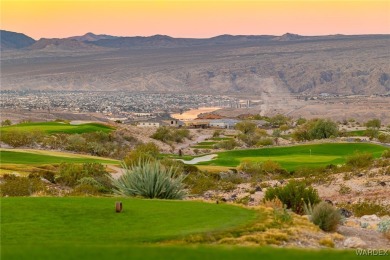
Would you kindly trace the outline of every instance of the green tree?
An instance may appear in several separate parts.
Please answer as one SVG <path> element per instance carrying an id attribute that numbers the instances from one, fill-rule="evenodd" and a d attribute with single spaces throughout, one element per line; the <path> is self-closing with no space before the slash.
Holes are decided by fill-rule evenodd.
<path id="1" fill-rule="evenodd" d="M 310 139 L 324 139 L 334 136 L 332 137 L 337 137 L 338 135 L 338 128 L 337 124 L 329 119 L 325 120 L 323 119 L 319 119 L 310 130 L 309 135 L 310 135 Z"/>
<path id="2" fill-rule="evenodd" d="M 250 121 L 247 120 L 245 121 L 240 122 L 235 125 L 235 129 L 241 131 L 244 135 L 254 133 L 257 127 L 256 124 Z"/>
<path id="3" fill-rule="evenodd" d="M 160 153 L 159 149 L 157 145 L 151 142 L 145 144 L 141 144 L 135 147 L 135 149 L 131 151 L 126 155 L 124 159 L 124 163 L 129 166 L 131 166 L 140 162 L 156 160 Z"/>
<path id="4" fill-rule="evenodd" d="M 374 128 L 379 129 L 381 126 L 381 120 L 379 119 L 375 119 L 377 118 L 367 121 L 365 125 L 366 125 L 366 127 L 370 128 Z"/>
<path id="5" fill-rule="evenodd" d="M 269 119 L 270 124 L 274 127 L 280 127 L 282 125 L 286 125 L 290 120 L 291 119 L 281 114 L 278 114 L 274 116 Z"/>
<path id="6" fill-rule="evenodd" d="M 12 121 L 8 119 L 5 120 L 1 122 L 1 126 L 8 126 L 12 125 Z"/>

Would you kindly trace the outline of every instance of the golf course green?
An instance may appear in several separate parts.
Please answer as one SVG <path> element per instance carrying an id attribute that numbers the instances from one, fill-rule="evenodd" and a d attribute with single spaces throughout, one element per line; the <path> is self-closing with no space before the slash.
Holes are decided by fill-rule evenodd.
<path id="1" fill-rule="evenodd" d="M 198 165 L 204 165 L 234 167 L 238 166 L 243 161 L 263 162 L 264 161 L 271 160 L 280 163 L 282 167 L 288 170 L 292 170 L 301 167 L 314 167 L 325 166 L 331 164 L 335 165 L 344 163 L 347 156 L 351 155 L 358 151 L 372 153 L 374 157 L 380 157 L 383 152 L 386 148 L 382 146 L 368 143 L 326 143 L 324 144 L 300 145 L 257 149 L 237 150 L 215 153 L 218 155 L 217 158 L 207 162 L 202 162 Z"/>
<path id="2" fill-rule="evenodd" d="M 161 242 L 179 238 L 192 234 L 226 230 L 249 224 L 257 218 L 257 211 L 225 204 L 214 204 L 190 201 L 172 201 L 119 198 L 75 198 L 71 197 L 59 198 L 35 197 L 37 198 L 2 198 L 1 205 L 2 212 L 1 219 L 1 259 L 191 259 L 280 259 L 284 258 L 297 259 L 307 258 L 322 259 L 333 257 L 339 259 L 353 259 L 356 255 L 351 251 L 307 250 L 283 249 L 264 247 L 230 247 L 218 245 L 201 246 L 170 243 L 161 244 Z M 123 212 L 115 213 L 115 202 L 120 200 L 123 204 Z"/>
<path id="3" fill-rule="evenodd" d="M 102 131 L 103 132 L 109 132 L 113 130 L 113 128 L 109 126 L 97 123 L 90 123 L 73 125 L 68 123 L 60 122 L 39 122 L 37 123 L 25 123 L 14 125 L 1 127 L 0 130 L 1 133 L 5 133 L 13 130 L 30 131 L 38 130 L 50 134 L 60 133 L 73 134 L 77 134 Z"/>
<path id="4" fill-rule="evenodd" d="M 26 165 L 49 164 L 56 164 L 65 162 L 70 163 L 80 163 L 95 162 L 111 164 L 119 164 L 119 161 L 107 158 L 100 157 L 94 156 L 77 154 L 62 152 L 47 151 L 31 149 L 1 149 L 0 152 L 1 164 L 22 164 Z"/>

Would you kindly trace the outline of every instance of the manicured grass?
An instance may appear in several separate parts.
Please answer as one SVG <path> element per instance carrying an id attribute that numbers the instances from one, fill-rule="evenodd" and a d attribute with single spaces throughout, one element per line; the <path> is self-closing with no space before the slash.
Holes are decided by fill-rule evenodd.
<path id="1" fill-rule="evenodd" d="M 274 260 L 281 260 L 285 259 L 292 260 L 313 259 L 320 260 L 335 259 L 340 260 L 361 259 L 361 257 L 357 257 L 355 251 L 345 251 L 324 249 L 320 250 L 312 250 L 294 249 L 263 247 L 222 246 L 221 245 L 205 246 L 194 246 L 184 245 L 178 246 L 170 245 L 166 246 L 150 245 L 137 246 L 133 245 L 121 246 L 123 245 L 110 245 L 104 246 L 80 246 L 76 245 L 72 246 L 23 246 L 24 251 L 20 250 L 19 246 L 12 246 L 6 247 L 1 251 L 5 259 L 17 260 L 22 259 L 54 259 L 58 260 L 81 259 L 89 259 L 93 260 L 97 259 L 134 260 L 212 260 L 257 260 L 261 259 Z M 368 258 L 365 255 L 364 259 Z"/>
<path id="2" fill-rule="evenodd" d="M 117 246 L 124 247 L 133 244 L 156 242 L 168 239 L 178 238 L 187 235 L 201 232 L 222 230 L 245 224 L 255 219 L 257 215 L 254 211 L 228 205 L 223 205 L 186 201 L 175 201 L 147 200 L 123 198 L 2 198 L 1 233 L 1 241 L 3 251 L 9 246 L 18 246 L 23 251 L 25 246 L 50 247 L 56 247 L 60 246 L 71 247 L 88 246 L 92 247 L 101 246 Z M 123 213 L 115 213 L 114 207 L 117 200 L 123 201 Z"/>
<path id="3" fill-rule="evenodd" d="M 335 165 L 344 163 L 347 156 L 352 154 L 356 151 L 367 152 L 373 153 L 374 157 L 379 157 L 386 148 L 378 145 L 363 143 L 328 143 L 326 144 L 304 145 L 300 145 L 288 147 L 278 147 L 257 149 L 241 150 L 236 150 L 217 153 L 218 157 L 212 161 L 199 163 L 199 165 L 211 165 L 220 166 L 235 167 L 245 160 L 260 162 L 270 160 L 275 161 L 280 163 L 282 167 L 288 170 L 292 170 L 301 167 L 314 167 L 325 166 L 331 164 L 335 164 Z"/>
<path id="4" fill-rule="evenodd" d="M 323 259 L 331 257 L 339 259 L 352 259 L 356 255 L 351 251 L 318 251 L 252 247 L 212 246 L 198 246 L 166 244 L 155 244 L 171 239 L 175 239 L 192 234 L 225 230 L 248 224 L 258 216 L 255 211 L 225 204 L 214 204 L 189 201 L 175 201 L 147 200 L 123 198 L 45 198 L 2 198 L 1 233 L 1 259 L 191 259 L 280 259 L 284 258 L 295 259 L 309 258 L 316 259 Z M 123 204 L 123 213 L 114 213 L 114 202 L 120 200 Z"/>
<path id="5" fill-rule="evenodd" d="M 93 156 L 83 155 L 61 152 L 57 152 L 37 150 L 32 149 L 30 150 L 27 149 L 23 150 L 9 149 L 5 150 L 3 148 L 0 152 L 1 164 L 24 164 L 28 165 L 43 164 L 54 164 L 65 162 L 81 163 L 92 162 L 97 162 L 111 164 L 119 164 L 119 161 L 111 159 Z"/>
<path id="6" fill-rule="evenodd" d="M 352 131 L 348 132 L 348 135 L 353 136 L 365 136 L 365 132 L 367 131 L 363 130 L 355 130 L 357 131 Z"/>
<path id="7" fill-rule="evenodd" d="M 105 132 L 109 132 L 113 130 L 113 128 L 109 126 L 97 123 L 89 123 L 77 125 L 72 125 L 67 123 L 57 122 L 40 122 L 36 123 L 26 123 L 9 126 L 3 127 L 0 128 L 0 132 L 3 133 L 7 132 L 13 129 L 16 129 L 24 131 L 32 131 L 37 130 L 42 131 L 49 134 L 62 133 L 70 134 L 74 134 L 78 133 L 78 134 L 90 132 L 95 132 L 100 131 Z"/>
<path id="8" fill-rule="evenodd" d="M 230 140 L 234 138 L 228 137 L 214 137 L 209 140 L 221 141 Z"/>

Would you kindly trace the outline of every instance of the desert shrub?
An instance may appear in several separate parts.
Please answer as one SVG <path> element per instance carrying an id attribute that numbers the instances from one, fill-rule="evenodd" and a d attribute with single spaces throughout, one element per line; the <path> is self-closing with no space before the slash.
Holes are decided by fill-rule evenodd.
<path id="1" fill-rule="evenodd" d="M 292 217 L 288 211 L 286 206 L 284 204 L 281 208 L 277 208 L 277 207 L 273 209 L 273 216 L 274 218 L 273 223 L 277 226 L 279 226 L 285 223 L 291 223 L 293 222 L 293 218 Z"/>
<path id="2" fill-rule="evenodd" d="M 248 160 L 243 160 L 238 167 L 239 170 L 244 172 L 248 174 L 255 175 L 261 174 L 262 172 L 262 163 L 260 162 L 256 162 Z"/>
<path id="3" fill-rule="evenodd" d="M 194 165 L 184 164 L 183 166 L 183 170 L 185 174 L 195 173 L 199 172 L 199 169 Z"/>
<path id="4" fill-rule="evenodd" d="M 235 125 L 235 129 L 241 132 L 245 135 L 249 134 L 254 133 L 257 127 L 256 124 L 250 121 L 247 120 L 245 121 L 240 122 Z"/>
<path id="5" fill-rule="evenodd" d="M 367 153 L 369 152 L 364 153 L 358 152 L 356 152 L 352 155 L 347 157 L 346 160 L 346 165 L 349 166 L 357 168 L 361 168 L 369 166 L 373 161 L 374 159 L 372 153 Z"/>
<path id="6" fill-rule="evenodd" d="M 77 186 L 82 185 L 88 185 L 92 186 L 96 188 L 100 191 L 104 190 L 104 188 L 101 183 L 98 182 L 98 181 L 91 177 L 83 177 L 77 181 Z"/>
<path id="7" fill-rule="evenodd" d="M 52 183 L 55 183 L 55 173 L 53 171 L 45 170 L 41 170 L 39 171 L 30 173 L 28 176 L 30 178 L 43 178 Z"/>
<path id="8" fill-rule="evenodd" d="M 341 215 L 338 209 L 328 203 L 323 201 L 314 206 L 310 219 L 314 224 L 318 226 L 323 230 L 327 232 L 331 232 L 336 231 L 337 227 L 341 220 Z"/>
<path id="9" fill-rule="evenodd" d="M 288 209 L 290 209 L 298 214 L 304 214 L 304 207 L 305 203 L 308 204 L 317 204 L 320 200 L 317 191 L 315 189 L 303 182 L 292 180 L 286 186 L 282 187 L 268 188 L 265 194 L 264 200 L 272 200 L 275 198 L 281 199 L 282 203 L 286 205 Z"/>
<path id="10" fill-rule="evenodd" d="M 381 156 L 382 158 L 386 158 L 386 159 L 390 158 L 390 149 L 388 149 L 384 151 Z"/>
<path id="11" fill-rule="evenodd" d="M 136 146 L 134 150 L 130 151 L 125 157 L 124 159 L 124 163 L 128 166 L 133 166 L 131 165 L 136 164 L 139 162 L 150 161 L 154 160 L 160 155 L 159 148 L 156 144 L 149 142 L 151 143 L 141 144 Z"/>
<path id="12" fill-rule="evenodd" d="M 222 149 L 231 150 L 235 148 L 235 147 L 239 145 L 238 144 L 234 139 L 229 139 L 231 140 L 227 140 L 219 142 L 213 146 L 217 149 Z"/>
<path id="13" fill-rule="evenodd" d="M 390 218 L 386 218 L 382 220 L 381 220 L 379 224 L 378 225 L 378 231 L 384 234 L 385 237 L 389 240 L 390 240 Z"/>
<path id="14" fill-rule="evenodd" d="M 105 168 L 105 166 L 99 163 L 86 163 L 82 164 L 66 163 L 62 163 L 59 167 L 57 174 L 56 182 L 68 186 L 73 187 L 77 185 L 79 180 L 85 177 L 92 177 L 103 186 L 109 189 L 110 182 L 108 178 L 108 173 Z"/>
<path id="15" fill-rule="evenodd" d="M 67 150 L 76 151 L 85 151 L 87 148 L 87 144 L 86 140 L 82 135 L 78 134 L 73 134 L 75 135 L 69 135 L 67 138 L 67 143 L 66 148 Z"/>
<path id="16" fill-rule="evenodd" d="M 354 216 L 359 217 L 366 215 L 371 215 L 376 214 L 374 215 L 381 216 L 390 215 L 390 206 L 381 203 L 376 201 L 358 201 L 357 203 L 349 204 L 341 204 L 340 207 L 343 207 L 353 212 Z"/>
<path id="17" fill-rule="evenodd" d="M 37 130 L 27 131 L 18 129 L 14 128 L 16 129 L 10 129 L 7 131 L 2 133 L 0 137 L 2 142 L 3 142 L 13 147 L 32 146 L 37 143 L 38 143 L 43 140 L 44 135 L 42 131 Z"/>
<path id="18" fill-rule="evenodd" d="M 152 138 L 166 143 L 175 142 L 182 142 L 184 138 L 190 138 L 190 133 L 188 129 L 174 129 L 169 127 L 163 126 L 157 129 L 155 133 L 150 137 Z"/>
<path id="19" fill-rule="evenodd" d="M 274 209 L 277 208 L 283 208 L 283 204 L 280 199 L 279 200 L 276 196 L 274 199 L 270 200 L 264 200 L 263 203 L 265 207 L 269 207 Z"/>
<path id="20" fill-rule="evenodd" d="M 2 121 L 1 122 L 1 126 L 8 126 L 12 125 L 12 121 L 10 119 L 6 119 Z"/>
<path id="21" fill-rule="evenodd" d="M 188 187 L 191 194 L 202 194 L 207 191 L 210 190 L 214 190 L 218 189 L 219 182 L 220 178 L 220 176 L 216 174 L 210 174 L 202 172 L 198 172 L 196 173 L 192 173 L 188 174 L 186 179 L 184 181 L 187 186 Z"/>
<path id="22" fill-rule="evenodd" d="M 327 120 L 321 119 L 312 119 L 303 124 L 296 128 L 294 132 L 293 133 L 293 138 L 296 140 L 300 141 L 307 140 L 320 139 L 329 138 L 332 136 L 337 137 L 338 135 L 338 128 L 336 123 L 328 119 Z"/>
<path id="23" fill-rule="evenodd" d="M 383 143 L 390 143 L 390 136 L 389 134 L 385 134 L 381 133 L 378 135 L 378 141 L 382 142 Z"/>
<path id="24" fill-rule="evenodd" d="M 38 178 L 30 178 L 15 176 L 11 177 L 11 176 L 8 178 L 4 178 L 4 180 L 0 185 L 0 192 L 1 196 L 30 196 L 37 192 L 44 191 L 46 190 L 44 183 Z"/>
<path id="25" fill-rule="evenodd" d="M 280 173 L 282 169 L 281 165 L 277 162 L 271 161 L 272 160 L 267 160 L 261 164 L 262 171 L 268 174 L 273 174 Z"/>
<path id="26" fill-rule="evenodd" d="M 269 146 L 274 144 L 274 142 L 272 138 L 261 138 L 256 144 L 256 146 Z"/>
<path id="27" fill-rule="evenodd" d="M 219 137 L 222 133 L 222 131 L 220 130 L 215 130 L 213 133 L 213 138 L 215 138 Z"/>
<path id="28" fill-rule="evenodd" d="M 79 184 L 67 195 L 70 196 L 95 196 L 100 194 L 100 190 L 99 187 L 93 186 L 95 185 L 85 184 Z"/>
<path id="29" fill-rule="evenodd" d="M 351 188 L 346 185 L 342 184 L 340 184 L 339 190 L 339 194 L 343 195 L 348 194 L 350 194 L 352 192 Z"/>
<path id="30" fill-rule="evenodd" d="M 269 160 L 268 161 L 262 162 L 246 161 L 242 161 L 238 167 L 239 170 L 244 172 L 253 176 L 256 175 L 260 175 L 279 174 L 283 174 L 287 173 L 280 165 L 279 163 Z"/>
<path id="31" fill-rule="evenodd" d="M 182 173 L 177 171 L 174 167 L 166 167 L 157 161 L 146 161 L 144 162 L 140 162 L 129 167 L 124 164 L 125 173 L 118 179 L 111 178 L 114 186 L 114 193 L 126 196 L 139 196 L 147 198 L 172 199 L 182 199 L 185 195 L 184 185 L 183 181 L 185 177 Z"/>

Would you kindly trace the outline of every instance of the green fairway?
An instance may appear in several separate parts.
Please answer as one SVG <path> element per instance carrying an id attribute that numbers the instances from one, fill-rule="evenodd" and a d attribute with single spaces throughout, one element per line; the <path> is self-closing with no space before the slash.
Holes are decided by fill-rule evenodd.
<path id="1" fill-rule="evenodd" d="M 256 219 L 257 215 L 256 211 L 225 204 L 214 204 L 190 201 L 175 201 L 147 200 L 123 198 L 68 198 L 2 198 L 1 205 L 1 259 L 8 259 L 279 259 L 287 257 L 291 259 L 300 259 L 304 258 L 322 259 L 333 257 L 339 259 L 352 259 L 356 255 L 351 251 L 309 251 L 286 249 L 252 247 L 202 246 L 198 247 L 187 245 L 160 245 L 156 243 L 166 240 L 179 238 L 191 234 L 225 230 L 250 223 Z M 123 204 L 123 213 L 115 213 L 114 205 L 119 199 Z"/>
<path id="2" fill-rule="evenodd" d="M 98 157 L 94 156 L 74 154 L 70 153 L 35 150 L 31 149 L 21 150 L 14 149 L 4 150 L 0 150 L 1 164 L 23 164 L 27 165 L 36 164 L 55 164 L 64 162 L 73 163 L 78 163 L 95 162 L 111 164 L 119 164 L 119 161 L 111 159 Z"/>
<path id="3" fill-rule="evenodd" d="M 379 157 L 386 148 L 379 145 L 364 143 L 327 143 L 325 144 L 305 145 L 301 145 L 285 147 L 279 147 L 256 149 L 240 150 L 236 150 L 217 153 L 218 157 L 212 161 L 199 163 L 199 165 L 211 165 L 233 167 L 238 166 L 241 162 L 246 160 L 260 162 L 270 160 L 275 161 L 280 163 L 282 167 L 288 170 L 292 170 L 302 166 L 307 167 L 312 167 L 325 166 L 331 164 L 335 165 L 344 163 L 346 157 L 352 154 L 356 151 L 373 153 L 374 157 Z"/>
<path id="4" fill-rule="evenodd" d="M 106 125 L 101 124 L 97 123 L 89 123 L 76 125 L 72 125 L 67 123 L 59 122 L 40 122 L 38 123 L 26 123 L 9 126 L 3 127 L 0 128 L 0 132 L 3 133 L 16 129 L 24 131 L 31 131 L 38 130 L 50 134 L 59 133 L 74 134 L 78 133 L 78 134 L 90 132 L 95 132 L 100 131 L 105 132 L 109 132 L 113 130 L 113 128 Z"/>

